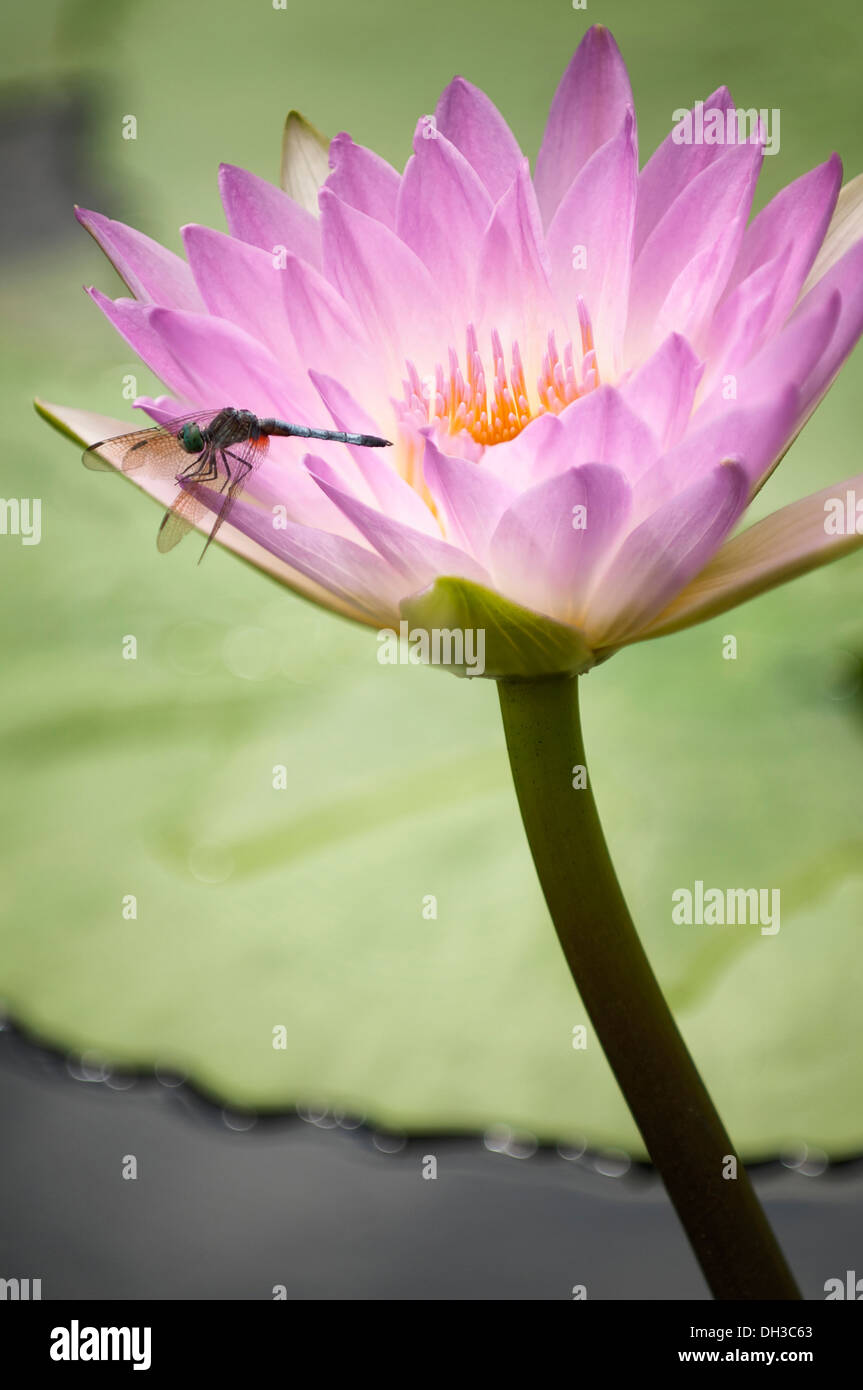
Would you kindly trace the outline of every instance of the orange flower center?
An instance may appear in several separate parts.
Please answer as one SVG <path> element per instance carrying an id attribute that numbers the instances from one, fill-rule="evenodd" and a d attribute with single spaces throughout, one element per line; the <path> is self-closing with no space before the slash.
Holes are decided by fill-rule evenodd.
<path id="1" fill-rule="evenodd" d="M 453 437 L 465 433 L 479 446 L 488 446 L 512 440 L 536 417 L 549 411 L 557 413 L 599 385 L 591 322 L 582 301 L 578 302 L 582 347 L 577 363 L 571 340 L 560 355 L 553 332 L 549 333 L 541 370 L 532 390 L 528 386 L 517 340 L 511 344 L 509 368 L 498 331 L 491 332 L 491 370 L 487 370 L 473 324 L 468 324 L 463 368 L 455 349 L 449 348 L 448 371 L 438 362 L 432 376 L 422 377 L 413 362 L 407 362 L 403 401 L 398 403 L 400 417 L 418 427 L 433 425 Z"/>

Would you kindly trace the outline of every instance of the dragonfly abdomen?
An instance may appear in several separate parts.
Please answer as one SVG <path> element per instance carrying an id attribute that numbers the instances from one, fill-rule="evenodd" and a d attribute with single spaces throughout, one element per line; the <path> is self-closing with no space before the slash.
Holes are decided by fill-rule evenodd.
<path id="1" fill-rule="evenodd" d="M 316 439 L 368 447 L 385 447 L 391 444 L 389 440 L 373 435 L 361 434 L 319 429 L 302 425 L 291 424 L 274 419 L 264 419 L 259 422 L 260 431 L 267 435 Z"/>

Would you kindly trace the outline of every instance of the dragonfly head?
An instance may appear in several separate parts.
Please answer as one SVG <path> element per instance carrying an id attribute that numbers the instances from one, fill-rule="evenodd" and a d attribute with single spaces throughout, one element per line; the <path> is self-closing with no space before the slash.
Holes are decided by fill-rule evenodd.
<path id="1" fill-rule="evenodd" d="M 200 428 L 195 422 L 183 424 L 177 437 L 182 449 L 191 454 L 200 453 L 204 447 L 204 439 Z"/>

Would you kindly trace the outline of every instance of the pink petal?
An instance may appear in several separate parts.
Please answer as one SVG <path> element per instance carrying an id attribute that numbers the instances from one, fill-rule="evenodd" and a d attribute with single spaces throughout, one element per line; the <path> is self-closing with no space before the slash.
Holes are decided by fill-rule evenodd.
<path id="1" fill-rule="evenodd" d="M 614 468 L 590 464 L 570 469 L 529 490 L 514 501 L 502 517 L 490 543 L 491 568 L 497 587 L 508 597 L 560 621 L 580 625 L 589 588 L 597 568 L 626 523 L 631 493 L 624 476 Z"/>
<path id="2" fill-rule="evenodd" d="M 780 333 L 774 336 L 748 364 L 739 377 L 738 396 L 739 402 L 764 402 L 767 409 L 786 385 L 795 406 L 784 424 L 784 436 L 758 475 L 752 479 L 753 493 L 761 487 L 779 458 L 817 406 L 863 332 L 863 240 L 825 274 L 796 309 Z M 724 406 L 721 388 L 717 388 L 698 411 L 697 421 L 722 414 Z"/>
<path id="3" fill-rule="evenodd" d="M 738 380 L 739 402 L 762 402 L 767 409 L 788 382 L 795 408 L 784 424 L 784 436 L 771 458 L 764 461 L 764 468 L 752 481 L 753 493 L 761 487 L 777 461 L 819 403 L 863 331 L 863 241 L 827 273 L 800 304 L 783 329 L 746 366 Z M 699 422 L 722 414 L 727 405 L 722 399 L 722 388 L 717 388 L 701 407 L 695 419 Z"/>
<path id="4" fill-rule="evenodd" d="M 691 338 L 716 304 L 738 253 L 763 156 L 763 144 L 746 143 L 725 148 L 726 152 L 688 183 L 642 247 L 633 270 L 626 346 L 627 360 L 637 363 L 670 331 L 680 331 Z"/>
<path id="5" fill-rule="evenodd" d="M 638 177 L 638 203 L 634 244 L 634 257 L 638 257 L 647 240 L 671 206 L 685 189 L 705 168 L 724 155 L 727 147 L 721 144 L 708 144 L 704 142 L 685 144 L 675 142 L 673 129 L 652 155 Z M 704 114 L 718 109 L 724 113 L 734 108 L 728 88 L 720 87 L 703 102 Z"/>
<path id="6" fill-rule="evenodd" d="M 813 395 L 806 385 L 825 360 L 839 322 L 842 306 L 841 293 L 828 283 L 824 288 L 819 287 L 798 308 L 780 333 L 774 336 L 746 365 L 745 369 L 729 383 L 736 389 L 736 406 L 766 405 L 768 409 L 780 390 L 789 384 L 798 388 L 798 404 L 805 408 Z M 704 401 L 693 420 L 696 428 L 712 417 L 724 415 L 730 408 L 723 381 Z"/>
<path id="7" fill-rule="evenodd" d="M 134 408 L 142 410 L 155 422 L 161 424 L 170 423 L 194 412 L 195 408 L 194 403 L 175 396 L 164 395 L 154 398 L 144 395 L 136 398 L 133 403 Z"/>
<path id="8" fill-rule="evenodd" d="M 832 561 L 863 546 L 863 534 L 846 526 L 845 533 L 828 534 L 825 527 L 825 502 L 839 500 L 847 509 L 847 493 L 855 500 L 863 494 L 863 473 L 789 504 L 725 542 L 704 570 L 638 635 L 638 639 L 673 632 L 718 615 L 766 591 Z"/>
<path id="9" fill-rule="evenodd" d="M 428 364 L 429 371 L 449 343 L 455 340 L 448 319 L 443 311 L 435 282 L 419 257 L 382 223 L 341 202 L 326 188 L 320 193 L 324 274 L 341 293 L 368 334 L 385 370 L 396 383 L 403 377 L 405 358 Z"/>
<path id="10" fill-rule="evenodd" d="M 632 531 L 600 576 L 588 604 L 587 634 L 594 650 L 616 646 L 643 627 L 704 567 L 744 510 L 748 494 L 748 480 L 744 469 L 734 462 L 725 462 L 672 498 Z"/>
<path id="11" fill-rule="evenodd" d="M 272 439 L 266 458 L 257 465 L 253 478 L 247 480 L 244 496 L 274 517 L 276 508 L 292 523 L 320 529 L 332 534 L 343 536 L 367 548 L 361 534 L 321 491 L 307 469 L 301 443 L 296 440 Z M 331 451 L 330 456 L 338 461 L 326 464 L 338 469 L 341 477 L 345 469 L 353 466 L 343 446 L 321 442 L 320 448 Z"/>
<path id="12" fill-rule="evenodd" d="M 300 258 L 287 255 L 282 272 L 282 308 L 290 328 L 299 358 L 306 368 L 337 376 L 372 409 L 385 406 L 389 412 L 389 394 L 379 364 L 373 356 L 368 336 L 350 307 L 324 276 Z"/>
<path id="13" fill-rule="evenodd" d="M 800 390 L 792 383 L 785 383 L 753 404 L 739 402 L 704 420 L 700 412 L 695 416 L 691 427 L 679 444 L 665 455 L 640 478 L 635 500 L 635 509 L 639 516 L 647 515 L 680 493 L 689 483 L 712 475 L 717 465 L 733 457 L 747 478 L 751 492 L 755 491 L 766 471 L 772 467 L 789 442 L 799 415 Z"/>
<path id="14" fill-rule="evenodd" d="M 456 147 L 438 131 L 429 139 L 422 134 L 426 128 L 421 120 L 417 126 L 413 142 L 414 153 L 407 163 L 399 193 L 396 221 L 397 234 L 422 259 L 449 306 L 460 311 L 462 318 L 470 317 L 468 310 L 474 299 L 476 268 L 484 233 L 493 209 L 492 199 L 476 172 Z"/>
<path id="15" fill-rule="evenodd" d="M 343 382 L 311 369 L 308 375 L 329 412 L 337 429 L 352 433 L 365 433 L 380 436 L 383 432 L 383 427 L 379 419 L 373 416 L 353 398 Z M 359 458 L 366 459 L 370 457 L 379 458 L 377 454 L 370 455 L 368 447 L 348 446 Z M 388 473 L 393 469 L 388 462 L 386 466 Z"/>
<path id="16" fill-rule="evenodd" d="M 467 460 L 442 453 L 431 439 L 426 438 L 423 462 L 424 480 L 444 521 L 445 534 L 456 546 L 474 556 L 485 568 L 488 564 L 488 546 L 499 520 L 516 495 L 514 490 L 499 481 L 488 469 Z"/>
<path id="17" fill-rule="evenodd" d="M 555 93 L 536 165 L 535 181 L 539 203 L 547 226 L 550 222 L 567 190 L 594 153 L 620 130 L 627 110 L 634 111 L 632 93 L 625 65 L 612 35 L 603 26 L 597 25 L 588 30 L 568 66 Z"/>
<path id="18" fill-rule="evenodd" d="M 631 409 L 618 389 L 610 386 L 602 386 L 566 408 L 558 418 L 561 428 L 538 452 L 532 472 L 532 483 L 538 483 L 573 468 L 589 463 L 605 464 L 619 471 L 632 483 L 649 470 L 659 457 L 660 447 L 648 425 Z"/>
<path id="19" fill-rule="evenodd" d="M 401 180 L 396 170 L 385 160 L 369 149 L 355 143 L 347 133 L 340 133 L 332 141 L 329 148 L 330 173 L 324 185 L 344 203 L 384 223 L 392 229 L 395 225 L 397 199 Z"/>
<path id="20" fill-rule="evenodd" d="M 663 449 L 668 449 L 678 442 L 688 425 L 704 367 L 686 339 L 680 334 L 672 333 L 643 365 L 620 385 L 621 398 L 649 427 Z"/>
<path id="21" fill-rule="evenodd" d="M 592 155 L 561 201 L 548 230 L 548 247 L 555 291 L 573 326 L 578 322 L 577 299 L 582 297 L 589 311 L 593 325 L 600 374 L 618 375 L 622 367 L 622 354 L 632 267 L 632 241 L 635 215 L 638 166 L 634 116 L 628 111 L 619 132 Z M 582 269 L 580 259 L 587 259 Z"/>
<path id="22" fill-rule="evenodd" d="M 91 233 L 136 299 L 173 308 L 200 311 L 204 307 L 189 266 L 179 257 L 150 238 L 120 222 L 109 219 L 97 213 L 76 208 L 76 218 Z"/>
<path id="23" fill-rule="evenodd" d="M 705 355 L 710 361 L 703 384 L 704 394 L 709 394 L 720 378 L 735 377 L 764 343 L 768 325 L 774 315 L 775 286 L 785 276 L 794 248 L 788 243 L 772 259 L 754 271 L 725 298 L 715 313 L 709 326 L 702 336 Z"/>
<path id="24" fill-rule="evenodd" d="M 522 158 L 518 144 L 508 125 L 490 99 L 479 89 L 458 75 L 441 94 L 435 112 L 437 130 L 460 151 L 482 180 L 494 201 L 502 197 L 517 174 Z"/>
<path id="25" fill-rule="evenodd" d="M 823 243 L 801 292 L 801 300 L 818 282 L 863 236 L 863 173 L 844 185 L 840 191 L 833 216 Z"/>
<path id="26" fill-rule="evenodd" d="M 653 330 L 649 335 L 650 346 L 655 347 L 667 332 L 679 332 L 688 337 L 700 347 L 711 323 L 715 305 L 721 294 L 739 239 L 740 230 L 743 224 L 742 218 L 738 225 L 730 224 L 713 244 L 704 247 L 684 268 L 675 281 L 657 314 Z"/>
<path id="27" fill-rule="evenodd" d="M 334 506 L 321 492 L 316 482 L 316 478 L 322 478 L 334 486 L 350 494 L 367 504 L 374 504 L 375 500 L 358 470 L 346 450 L 342 450 L 336 458 L 324 458 L 308 453 L 303 456 L 303 466 L 306 471 L 307 478 L 315 488 L 321 501 L 329 508 Z M 352 539 L 366 543 L 351 523 L 347 523 Z M 347 519 L 334 508 L 344 524 Z M 329 526 L 325 529 L 340 529 Z"/>
<path id="28" fill-rule="evenodd" d="M 763 325 L 762 332 L 765 338 L 780 327 L 792 309 L 827 231 L 837 199 L 842 175 L 842 165 L 838 156 L 834 156 L 785 187 L 756 217 L 746 231 L 725 294 L 725 299 L 755 273 L 769 265 L 774 267 L 775 275 L 772 286 L 772 310 Z M 787 257 L 777 256 L 777 249 L 788 247 Z"/>
<path id="29" fill-rule="evenodd" d="M 398 603 L 404 587 L 392 568 L 375 553 L 345 537 L 334 535 L 311 526 L 279 521 L 276 527 L 273 513 L 241 497 L 232 504 L 229 526 L 246 536 L 337 598 L 355 609 L 374 625 L 387 625 L 398 618 Z M 219 491 L 198 486 L 194 493 L 211 511 L 218 512 L 224 499 Z"/>
<path id="30" fill-rule="evenodd" d="M 312 423 L 304 417 L 294 393 L 288 395 L 277 360 L 266 349 L 232 323 L 207 316 L 143 305 L 131 300 L 111 301 L 92 289 L 91 296 L 124 339 L 173 393 L 203 408 L 237 405 L 264 417 L 272 415 L 298 423 Z M 302 379 L 295 384 L 304 396 L 309 389 Z"/>
<path id="31" fill-rule="evenodd" d="M 375 481 L 383 497 L 388 496 L 384 476 L 387 472 L 394 485 L 391 508 L 381 507 L 368 482 L 344 448 L 326 460 L 316 455 L 306 454 L 303 461 L 305 471 L 304 480 L 317 494 L 317 515 L 312 521 L 303 510 L 291 518 L 307 524 L 318 525 L 331 532 L 345 535 L 369 548 L 371 544 L 364 532 L 322 489 L 323 484 L 372 511 L 382 511 L 394 522 L 408 526 L 439 543 L 442 533 L 431 511 L 395 471 L 378 460 L 379 471 Z M 416 510 L 410 506 L 402 492 L 397 487 L 413 495 Z M 374 453 L 367 449 L 359 452 Z"/>
<path id="32" fill-rule="evenodd" d="M 205 227 L 192 224 L 184 227 L 182 233 L 188 259 L 207 310 L 212 315 L 232 322 L 268 347 L 286 371 L 296 375 L 303 370 L 283 305 L 283 270 L 279 269 L 279 258 L 250 244 Z"/>
<path id="33" fill-rule="evenodd" d="M 860 240 L 826 272 L 806 297 L 800 302 L 782 335 L 838 296 L 840 300 L 838 318 L 828 346 L 815 362 L 802 386 L 803 406 L 807 416 L 819 402 L 863 333 L 863 240 Z"/>
<path id="34" fill-rule="evenodd" d="M 544 460 L 552 455 L 564 433 L 564 427 L 560 418 L 549 411 L 536 417 L 514 438 L 487 450 L 483 456 L 481 466 L 512 490 L 521 491 L 536 484 L 539 470 L 546 477 Z"/>
<path id="35" fill-rule="evenodd" d="M 348 446 L 358 472 L 369 491 L 370 497 L 387 515 L 426 534 L 440 538 L 440 529 L 429 508 L 415 490 L 397 472 L 388 450 L 383 451 L 362 447 Z M 342 383 L 313 371 L 309 374 L 332 418 L 335 429 L 381 435 L 381 425 L 355 402 Z"/>
<path id="36" fill-rule="evenodd" d="M 544 345 L 549 330 L 565 331 L 565 321 L 555 302 L 549 279 L 549 267 L 541 221 L 529 170 L 529 164 L 525 158 L 508 189 L 496 205 L 484 235 L 479 257 L 478 286 L 478 323 L 487 332 L 497 329 L 504 343 L 519 342 L 528 376 L 538 376 L 541 366 L 541 356 L 532 361 L 534 345 Z"/>
<path id="37" fill-rule="evenodd" d="M 445 542 L 417 531 L 361 503 L 320 476 L 317 481 L 324 492 L 343 512 L 384 559 L 403 577 L 411 592 L 424 588 L 439 576 L 462 577 L 487 586 L 491 581 L 486 571 L 464 552 Z"/>
<path id="38" fill-rule="evenodd" d="M 220 191 L 230 234 L 272 254 L 283 248 L 319 268 L 321 261 L 319 224 L 313 214 L 295 202 L 279 188 L 235 166 L 221 165 L 219 173 Z"/>

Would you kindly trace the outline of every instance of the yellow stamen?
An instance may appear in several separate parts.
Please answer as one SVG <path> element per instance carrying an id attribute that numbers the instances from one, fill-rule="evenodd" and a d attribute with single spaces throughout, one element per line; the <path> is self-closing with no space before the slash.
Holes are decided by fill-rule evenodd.
<path id="1" fill-rule="evenodd" d="M 592 329 L 586 307 L 578 301 L 582 348 L 577 371 L 571 341 L 559 356 L 554 335 L 551 331 L 534 391 L 528 389 L 518 341 L 511 344 L 509 372 L 499 334 L 493 330 L 491 337 L 491 374 L 487 376 L 474 325 L 467 325 L 464 371 L 453 348 L 448 351 L 448 372 L 438 363 L 433 377 L 421 378 L 414 364 L 408 361 L 401 414 L 418 426 L 434 425 L 451 436 L 466 434 L 477 445 L 486 447 L 514 439 L 532 420 L 549 411 L 556 414 L 598 384 Z"/>

